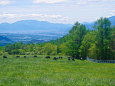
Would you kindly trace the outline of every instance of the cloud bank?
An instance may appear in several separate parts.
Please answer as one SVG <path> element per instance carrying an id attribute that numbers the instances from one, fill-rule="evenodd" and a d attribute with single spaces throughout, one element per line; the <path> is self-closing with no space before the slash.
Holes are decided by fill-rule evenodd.
<path id="1" fill-rule="evenodd" d="M 56 3 L 65 2 L 69 0 L 34 0 L 33 3 L 47 3 L 51 4 Z"/>
<path id="2" fill-rule="evenodd" d="M 6 5 L 11 4 L 11 1 L 9 0 L 0 0 L 0 5 Z"/>
<path id="3" fill-rule="evenodd" d="M 16 21 L 25 20 L 34 20 L 47 21 L 57 23 L 71 23 L 69 24 L 76 22 L 74 21 L 85 22 L 91 22 L 96 20 L 97 18 L 109 16 L 115 16 L 115 9 L 114 11 L 115 5 L 115 0 L 0 0 L 0 22 L 7 22 L 11 23 Z"/>
<path id="4" fill-rule="evenodd" d="M 69 1 L 67 2 L 74 2 L 79 5 L 81 5 L 89 3 L 103 2 L 114 2 L 115 0 L 33 0 L 33 3 L 42 3 L 53 4 L 58 3 L 65 2 Z"/>
<path id="5" fill-rule="evenodd" d="M 71 18 L 62 16 L 60 15 L 54 15 L 40 14 L 15 14 L 3 13 L 5 14 L 0 14 L 0 20 L 4 20 L 2 21 L 0 21 L 0 22 L 4 22 L 5 21 L 9 23 L 11 23 L 22 20 L 32 20 L 45 21 L 53 22 L 58 23 L 59 23 L 61 20 L 63 24 L 63 22 L 67 23 L 68 20 L 73 20 Z M 10 20 L 10 21 L 9 22 L 9 20 Z"/>

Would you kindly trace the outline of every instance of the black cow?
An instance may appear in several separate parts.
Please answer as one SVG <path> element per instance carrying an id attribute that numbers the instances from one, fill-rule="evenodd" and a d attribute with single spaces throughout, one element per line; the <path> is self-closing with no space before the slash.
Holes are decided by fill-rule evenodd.
<path id="1" fill-rule="evenodd" d="M 72 60 L 73 61 L 75 61 L 73 57 Z"/>
<path id="2" fill-rule="evenodd" d="M 7 58 L 8 57 L 4 55 L 3 58 Z"/>
<path id="3" fill-rule="evenodd" d="M 35 58 L 38 56 L 34 55 Z"/>
<path id="4" fill-rule="evenodd" d="M 78 59 L 78 57 L 74 57 L 74 59 Z"/>
<path id="5" fill-rule="evenodd" d="M 16 58 L 19 58 L 21 56 L 16 56 Z"/>
<path id="6" fill-rule="evenodd" d="M 26 58 L 26 56 L 23 57 Z"/>
<path id="7" fill-rule="evenodd" d="M 55 60 L 56 60 L 59 58 L 57 57 L 52 58 Z"/>
<path id="8" fill-rule="evenodd" d="M 62 57 L 59 57 L 59 59 L 62 59 Z"/>
<path id="9" fill-rule="evenodd" d="M 70 56 L 69 58 L 68 56 L 68 60 L 71 60 Z"/>
<path id="10" fill-rule="evenodd" d="M 46 56 L 45 58 L 50 58 L 50 56 Z"/>

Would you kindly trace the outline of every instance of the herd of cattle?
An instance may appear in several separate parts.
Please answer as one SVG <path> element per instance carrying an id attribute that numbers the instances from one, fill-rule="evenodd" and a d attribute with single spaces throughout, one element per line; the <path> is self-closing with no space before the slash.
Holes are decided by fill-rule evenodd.
<path id="1" fill-rule="evenodd" d="M 63 57 L 54 57 L 53 60 L 63 59 Z M 68 57 L 67 59 L 70 61 L 70 60 L 75 61 L 75 58 Z M 50 56 L 46 56 L 45 58 L 50 59 L 51 57 Z M 5 56 L 4 54 L 3 58 L 7 58 L 6 54 Z M 33 57 L 36 58 L 38 56 L 34 55 Z M 16 58 L 19 58 L 21 56 L 16 56 Z M 24 56 L 25 59 L 27 56 Z"/>

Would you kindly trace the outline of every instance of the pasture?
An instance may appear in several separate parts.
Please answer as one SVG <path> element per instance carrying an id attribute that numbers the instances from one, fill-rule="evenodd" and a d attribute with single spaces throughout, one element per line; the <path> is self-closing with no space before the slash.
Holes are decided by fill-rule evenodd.
<path id="1" fill-rule="evenodd" d="M 17 56 L 8 56 L 8 58 L 3 58 L 4 57 L 0 56 L 0 86 L 115 86 L 115 64 L 99 63 L 90 62 L 86 61 L 75 60 L 75 61 L 70 60 L 69 62 L 66 57 L 61 58 L 63 59 L 53 60 L 54 55 L 49 59 L 45 58 L 45 56 L 37 56 L 36 58 L 32 56 L 26 56 L 26 58 L 23 57 L 25 56 L 21 56 L 18 58 L 15 57 Z"/>

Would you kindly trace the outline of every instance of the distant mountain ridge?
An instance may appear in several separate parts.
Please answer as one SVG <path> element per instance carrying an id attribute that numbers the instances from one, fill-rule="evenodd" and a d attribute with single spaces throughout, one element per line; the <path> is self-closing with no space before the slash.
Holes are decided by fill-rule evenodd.
<path id="1" fill-rule="evenodd" d="M 110 22 L 111 20 L 111 25 L 114 26 L 115 24 L 115 16 L 111 16 L 113 17 L 109 17 Z"/>
<path id="2" fill-rule="evenodd" d="M 21 20 L 23 21 L 18 21 L 14 23 L 10 24 L 8 23 L 4 23 L 0 24 L 0 32 L 6 33 L 4 32 L 8 33 L 9 32 L 32 32 L 47 31 L 54 31 L 63 32 L 67 31 L 72 28 L 72 25 L 70 24 L 66 24 L 54 23 L 50 23 L 46 21 L 42 21 L 30 20 Z"/>
<path id="3" fill-rule="evenodd" d="M 94 28 L 92 28 L 95 22 L 88 23 L 86 22 L 84 23 L 83 23 L 86 27 L 87 29 L 92 30 Z M 110 17 L 108 18 L 111 22 L 111 26 L 114 26 L 115 24 L 115 16 Z"/>
<path id="4" fill-rule="evenodd" d="M 73 25 L 71 24 L 64 24 L 56 23 L 52 23 L 45 21 L 30 20 L 21 20 L 23 21 L 18 21 L 14 23 L 11 24 L 7 23 L 1 23 L 0 26 L 0 33 L 16 33 L 14 32 L 19 33 L 24 33 L 22 32 L 31 33 L 33 32 L 34 33 L 41 32 L 39 31 L 44 32 L 67 32 L 71 29 Z M 90 30 L 94 29 L 91 27 L 93 26 L 95 22 L 89 23 L 85 22 L 87 23 L 81 23 L 87 26 L 85 27 Z M 111 22 L 112 23 L 111 26 L 115 25 L 115 16 L 110 17 L 108 18 Z"/>

